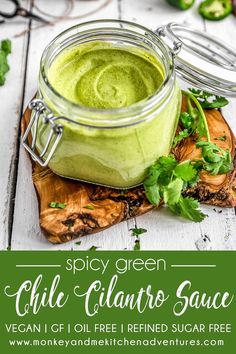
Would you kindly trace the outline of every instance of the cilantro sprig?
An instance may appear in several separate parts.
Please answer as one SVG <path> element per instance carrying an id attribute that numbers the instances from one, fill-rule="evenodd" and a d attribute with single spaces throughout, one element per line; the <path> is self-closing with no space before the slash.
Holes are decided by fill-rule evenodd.
<path id="1" fill-rule="evenodd" d="M 218 108 L 228 103 L 228 100 L 223 97 L 213 95 L 204 91 L 193 89 L 189 89 L 189 91 L 182 91 L 183 95 L 187 97 L 187 112 L 182 112 L 180 116 L 180 122 L 183 128 L 183 129 L 175 138 L 174 143 L 174 147 L 182 140 L 192 135 L 196 134 L 199 140 L 204 137 L 207 141 L 201 141 L 197 142 L 196 147 L 202 149 L 202 158 L 203 162 L 200 168 L 214 175 L 228 173 L 232 168 L 232 164 L 230 152 L 220 148 L 215 144 L 211 142 L 210 134 L 206 117 L 203 108 L 207 107 L 211 109 L 214 101 L 214 108 Z M 214 140 L 225 140 L 226 136 Z M 210 102 L 209 99 L 213 97 L 215 98 Z"/>
<path id="2" fill-rule="evenodd" d="M 199 209 L 199 203 L 194 199 L 182 196 L 182 194 L 187 187 L 196 184 L 199 179 L 198 170 L 191 161 L 187 161 L 180 163 L 178 163 L 173 155 L 160 157 L 156 163 L 150 167 L 147 177 L 144 182 L 144 187 L 147 198 L 151 204 L 158 205 L 162 199 L 166 205 L 167 204 L 170 209 L 177 214 L 185 217 L 193 221 L 198 222 L 203 220 L 205 216 Z"/>
<path id="3" fill-rule="evenodd" d="M 184 197 L 184 192 L 187 188 L 195 185 L 200 179 L 199 175 L 201 171 L 205 171 L 212 175 L 224 174 L 230 172 L 233 166 L 230 152 L 219 147 L 214 142 L 212 144 L 206 116 L 203 109 L 222 107 L 228 103 L 227 99 L 199 90 L 191 89 L 188 91 L 181 91 L 186 98 L 187 104 L 187 111 L 180 114 L 180 124 L 183 128 L 174 139 L 173 148 L 184 139 L 196 134 L 196 148 L 201 149 L 202 156 L 201 160 L 186 161 L 179 163 L 173 155 L 165 156 L 160 157 L 149 169 L 144 184 L 145 194 L 150 203 L 154 205 L 159 205 L 162 200 L 173 213 L 196 222 L 201 222 L 206 216 L 199 208 L 199 202 L 191 197 Z M 214 140 L 226 140 L 225 136 Z"/>

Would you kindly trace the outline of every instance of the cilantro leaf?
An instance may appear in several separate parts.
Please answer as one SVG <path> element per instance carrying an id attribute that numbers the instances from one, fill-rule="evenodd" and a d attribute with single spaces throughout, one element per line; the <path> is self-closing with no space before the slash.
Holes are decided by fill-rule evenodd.
<path id="1" fill-rule="evenodd" d="M 7 55 L 11 53 L 11 41 L 8 39 L 4 39 L 6 40 L 2 40 L 1 45 L 1 51 L 2 49 L 5 53 Z"/>
<path id="2" fill-rule="evenodd" d="M 197 123 L 196 130 L 197 135 L 198 133 L 199 138 L 206 137 L 207 135 L 206 128 L 204 123 L 202 119 L 199 119 Z"/>
<path id="3" fill-rule="evenodd" d="M 171 181 L 173 170 L 176 166 L 178 164 L 173 155 L 165 156 L 160 157 L 156 163 L 149 168 L 147 177 L 144 182 L 144 187 L 146 196 L 150 203 L 154 205 L 158 205 L 161 199 L 162 193 L 160 186 L 167 186 Z"/>
<path id="4" fill-rule="evenodd" d="M 173 147 L 175 147 L 184 139 L 188 137 L 189 137 L 189 133 L 187 129 L 183 129 L 185 130 L 180 131 L 178 135 L 175 136 L 173 143 Z"/>
<path id="5" fill-rule="evenodd" d="M 136 236 L 137 237 L 142 234 L 147 232 L 147 230 L 143 228 L 132 228 L 130 229 L 132 232 L 132 236 Z"/>
<path id="6" fill-rule="evenodd" d="M 221 136 L 214 139 L 215 140 L 222 141 L 226 141 L 227 138 L 226 135 Z"/>
<path id="7" fill-rule="evenodd" d="M 167 156 L 161 156 L 159 159 L 159 164 L 164 171 L 172 171 L 172 170 L 178 163 L 175 159 L 174 155 L 171 154 Z"/>
<path id="8" fill-rule="evenodd" d="M 5 82 L 5 75 L 9 70 L 9 66 L 7 62 L 7 57 L 4 51 L 0 49 L 0 85 L 3 85 Z"/>
<path id="9" fill-rule="evenodd" d="M 155 205 L 159 204 L 161 199 L 163 199 L 170 209 L 178 215 L 189 219 L 196 222 L 203 220 L 204 214 L 198 209 L 199 205 L 198 201 L 191 198 L 183 198 L 182 194 L 186 187 L 195 183 L 196 183 L 199 178 L 199 172 L 201 169 L 202 163 L 196 162 L 196 169 L 195 166 L 195 162 L 186 161 L 179 164 L 172 155 L 165 157 L 160 157 L 154 165 L 149 168 L 150 174 L 148 174 L 147 178 L 144 182 L 144 185 L 146 196 L 150 203 Z M 149 178 L 154 176 L 155 171 L 158 171 L 154 178 Z M 146 186 L 146 181 L 148 182 Z"/>
<path id="10" fill-rule="evenodd" d="M 159 205 L 161 197 L 160 196 L 160 191 L 158 186 L 157 183 L 154 184 L 150 186 L 146 186 L 146 184 L 144 181 L 144 187 L 146 196 L 149 202 L 154 205 Z"/>
<path id="11" fill-rule="evenodd" d="M 189 88 L 189 91 L 196 96 L 200 95 L 202 91 L 198 89 L 193 88 Z"/>
<path id="12" fill-rule="evenodd" d="M 63 209 L 66 208 L 67 204 L 65 203 L 57 203 L 57 208 Z"/>
<path id="13" fill-rule="evenodd" d="M 188 219 L 195 222 L 201 222 L 206 216 L 199 208 L 199 202 L 196 200 L 190 197 L 184 197 L 180 196 L 179 202 L 174 205 L 169 205 L 170 210 L 174 213 L 178 215 Z"/>
<path id="14" fill-rule="evenodd" d="M 226 106 L 229 102 L 225 97 L 216 95 L 202 90 L 199 90 L 191 88 L 189 90 L 198 100 L 202 107 L 202 108 L 207 109 L 217 109 Z"/>
<path id="15" fill-rule="evenodd" d="M 4 85 L 5 81 L 5 75 L 9 70 L 9 66 L 7 61 L 7 57 L 10 52 L 11 54 L 11 42 L 8 40 L 3 40 L 2 42 L 1 40 L 0 53 L 0 86 Z"/>
<path id="16" fill-rule="evenodd" d="M 214 99 L 210 102 L 207 100 L 201 103 L 202 107 L 205 109 L 217 109 L 226 106 L 229 102 L 225 97 L 219 96 L 215 96 L 215 99 Z"/>
<path id="17" fill-rule="evenodd" d="M 189 182 L 195 179 L 198 173 L 196 169 L 193 166 L 190 161 L 185 161 L 185 162 L 178 164 L 175 168 L 174 172 L 176 176 L 186 182 Z"/>
<path id="18" fill-rule="evenodd" d="M 4 76 L 3 72 L 0 71 L 0 86 L 3 86 L 5 82 L 5 74 Z M 1 61 L 1 57 L 0 55 L 0 59 Z M 0 69 L 1 71 L 1 66 Z"/>
<path id="19" fill-rule="evenodd" d="M 183 184 L 183 180 L 179 178 L 176 178 L 176 179 L 168 184 L 169 185 L 164 188 L 163 196 L 164 198 L 164 202 L 169 205 L 176 204 L 179 200 L 181 195 Z"/>
<path id="20" fill-rule="evenodd" d="M 95 251 L 100 247 L 95 246 L 91 246 L 89 249 L 89 251 Z"/>
<path id="21" fill-rule="evenodd" d="M 159 176 L 161 172 L 160 165 L 158 164 L 156 164 L 151 166 L 150 165 L 148 175 L 146 179 L 145 180 L 145 187 L 153 186 L 156 183 Z"/>
<path id="22" fill-rule="evenodd" d="M 66 208 L 67 204 L 65 203 L 55 202 L 51 202 L 47 205 L 49 205 L 49 207 L 53 208 L 57 208 L 62 209 Z"/>
<path id="23" fill-rule="evenodd" d="M 195 125 L 195 121 L 194 117 L 187 112 L 182 112 L 180 116 L 180 120 L 184 128 L 188 130 L 190 132 L 192 130 L 194 130 L 193 127 Z"/>
<path id="24" fill-rule="evenodd" d="M 212 175 L 224 174 L 230 172 L 233 166 L 232 164 L 232 160 L 230 152 L 222 149 L 215 144 L 210 142 L 202 141 L 201 141 L 196 144 L 197 149 L 198 148 L 202 148 L 202 157 L 204 162 L 203 167 L 203 169 L 210 173 Z"/>
<path id="25" fill-rule="evenodd" d="M 161 171 L 158 179 L 160 184 L 164 186 L 169 184 L 172 178 L 173 170 L 177 165 L 178 163 L 173 155 L 169 155 L 167 156 L 163 156 L 159 158 L 159 168 Z"/>
<path id="26" fill-rule="evenodd" d="M 94 210 L 94 207 L 91 205 L 89 204 L 82 207 L 90 210 Z"/>

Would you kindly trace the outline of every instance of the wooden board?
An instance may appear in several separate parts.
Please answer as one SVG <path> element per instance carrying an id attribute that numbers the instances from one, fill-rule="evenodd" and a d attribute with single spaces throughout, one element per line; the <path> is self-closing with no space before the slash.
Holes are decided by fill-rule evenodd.
<path id="1" fill-rule="evenodd" d="M 12 35 L 21 31 L 28 26 L 28 21 L 15 19 L 10 23 L 1 26 L 1 38 L 11 37 L 16 50 L 12 54 L 12 63 L 8 78 L 7 85 L 1 88 L 0 100 L 5 112 L 1 116 L 0 140 L 5 142 L 4 150 L 0 150 L 0 189 L 0 228 L 1 236 L 0 247 L 5 249 L 9 240 L 13 249 L 43 249 L 47 250 L 82 249 L 87 249 L 94 245 L 98 246 L 105 250 L 110 249 L 133 249 L 134 240 L 129 229 L 135 225 L 147 228 L 148 232 L 141 238 L 141 249 L 181 249 L 185 250 L 208 249 L 236 249 L 236 221 L 234 209 L 221 210 L 217 208 L 204 207 L 204 211 L 210 216 L 202 223 L 198 225 L 173 218 L 167 211 L 163 210 L 158 214 L 154 211 L 144 216 L 124 222 L 100 233 L 99 238 L 95 235 L 84 238 L 80 247 L 73 243 L 68 243 L 64 245 L 52 246 L 45 240 L 39 227 L 37 198 L 31 181 L 31 166 L 23 149 L 18 150 L 18 138 L 17 134 L 20 115 L 19 111 L 24 97 L 24 108 L 37 89 L 37 79 L 39 67 L 39 60 L 43 49 L 54 36 L 64 29 L 81 21 L 64 21 L 53 27 L 47 27 L 32 32 L 16 39 Z M 179 11 L 167 5 L 165 0 L 113 0 L 107 8 L 95 15 L 85 18 L 84 21 L 101 18 L 120 18 L 135 21 L 153 29 L 171 21 L 183 22 L 216 35 L 234 45 L 234 40 L 236 33 L 236 19 L 232 17 L 223 21 L 211 23 L 203 21 L 197 13 L 197 6 L 201 0 L 196 0 L 195 8 L 185 12 Z M 236 99 L 224 110 L 224 114 L 228 119 L 232 128 L 236 133 Z M 76 1 L 75 14 L 85 12 L 104 0 L 95 1 Z M 39 2 L 50 11 L 55 11 L 55 0 L 50 0 Z M 14 177 L 16 170 L 11 168 L 19 152 L 19 164 L 17 178 L 17 186 Z M 64 5 L 64 0 L 57 0 L 58 13 Z M 22 0 L 23 5 L 32 1 Z M 25 85 L 24 80 L 25 73 L 27 73 Z"/>

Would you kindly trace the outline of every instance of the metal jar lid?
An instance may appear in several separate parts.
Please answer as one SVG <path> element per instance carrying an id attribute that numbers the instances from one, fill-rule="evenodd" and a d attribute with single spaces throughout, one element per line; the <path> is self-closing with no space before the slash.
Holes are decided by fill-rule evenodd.
<path id="1" fill-rule="evenodd" d="M 201 89 L 209 91 L 215 94 L 236 97 L 236 50 L 231 47 L 217 38 L 204 32 L 182 24 L 170 23 L 168 25 L 158 28 L 155 32 L 159 35 L 172 51 L 175 56 L 175 62 L 176 72 L 179 77 L 192 85 Z"/>

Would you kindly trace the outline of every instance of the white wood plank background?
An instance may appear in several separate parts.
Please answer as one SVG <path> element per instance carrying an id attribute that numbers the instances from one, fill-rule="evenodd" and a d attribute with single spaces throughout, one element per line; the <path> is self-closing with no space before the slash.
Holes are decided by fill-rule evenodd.
<path id="1" fill-rule="evenodd" d="M 130 228 L 135 226 L 143 227 L 148 230 L 141 238 L 141 249 L 150 250 L 225 250 L 236 249 L 236 218 L 234 209 L 225 209 L 219 213 L 220 209 L 206 206 L 201 209 L 210 216 L 203 223 L 197 224 L 175 217 L 165 209 L 156 210 L 138 218 L 124 222 L 98 234 L 84 237 L 80 246 L 76 245 L 76 241 L 57 246 L 49 244 L 43 236 L 38 223 L 38 210 L 37 201 L 31 178 L 31 167 L 25 152 L 18 143 L 19 122 L 22 111 L 36 91 L 40 57 L 44 48 L 52 38 L 66 28 L 80 22 L 77 20 L 63 21 L 54 26 L 46 27 L 26 33 L 15 39 L 15 35 L 32 26 L 28 20 L 15 19 L 10 22 L 0 26 L 0 39 L 7 38 L 13 39 L 13 53 L 10 57 L 11 70 L 8 75 L 6 85 L 0 88 L 0 101 L 2 109 L 0 118 L 1 122 L 0 139 L 1 143 L 0 160 L 0 249 L 5 249 L 9 246 L 15 250 L 85 250 L 94 245 L 104 250 L 113 250 L 133 249 L 135 239 L 131 235 Z M 184 12 L 179 11 L 170 6 L 163 0 L 112 0 L 109 5 L 97 14 L 86 17 L 84 21 L 101 18 L 116 18 L 129 20 L 140 23 L 152 29 L 172 21 L 185 23 L 218 36 L 233 45 L 236 32 L 236 19 L 232 16 L 221 22 L 204 22 L 197 12 L 197 6 L 200 1 L 197 0 L 194 9 Z M 88 12 L 105 0 L 89 1 L 75 1 L 76 6 L 73 14 L 77 15 Z M 51 12 L 63 10 L 64 0 L 36 0 L 41 8 Z M 224 113 L 236 134 L 236 99 L 225 109 Z M 33 7 L 33 0 L 22 0 L 22 4 L 27 7 Z"/>
<path id="2" fill-rule="evenodd" d="M 13 41 L 14 50 L 14 54 L 9 56 L 9 62 L 11 69 L 8 74 L 7 81 L 4 87 L 0 87 L 0 100 L 1 112 L 0 121 L 1 125 L 0 132 L 0 139 L 1 143 L 0 154 L 0 233 L 0 248 L 4 250 L 8 245 L 9 234 L 11 233 L 11 220 L 10 220 L 13 210 L 12 200 L 15 195 L 15 182 L 14 180 L 17 162 L 17 151 L 19 146 L 18 141 L 18 132 L 20 118 L 23 107 L 22 108 L 24 93 L 24 85 L 26 65 L 27 49 L 28 40 L 27 36 L 16 38 L 13 37 L 17 33 L 27 29 L 29 25 L 28 21 L 16 19 L 13 24 L 9 25 L 2 24 L 0 27 L 0 39 L 9 38 Z M 29 1 L 23 1 L 22 3 L 27 9 L 29 6 Z"/>

